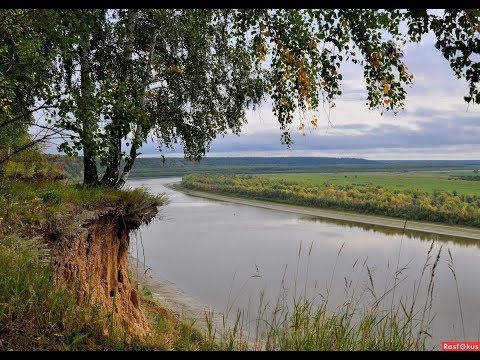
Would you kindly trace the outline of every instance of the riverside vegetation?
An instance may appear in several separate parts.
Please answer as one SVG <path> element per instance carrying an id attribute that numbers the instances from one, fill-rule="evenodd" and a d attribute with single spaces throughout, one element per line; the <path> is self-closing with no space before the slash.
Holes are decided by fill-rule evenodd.
<path id="1" fill-rule="evenodd" d="M 44 162 L 44 155 L 32 150 L 1 167 L 0 188 L 0 284 L 0 350 L 143 350 L 156 349 L 160 350 L 175 349 L 183 350 L 206 349 L 208 344 L 197 329 L 154 301 L 149 290 L 137 283 L 141 296 L 141 309 L 146 313 L 152 331 L 145 337 L 139 337 L 116 325 L 114 313 L 102 311 L 101 303 L 91 301 L 79 302 L 72 282 L 61 288 L 55 282 L 50 256 L 51 244 L 45 237 L 49 232 L 70 233 L 91 219 L 95 209 L 109 207 L 134 212 L 146 206 L 159 206 L 165 202 L 165 197 L 152 195 L 143 189 L 126 190 L 70 184 L 65 180 L 61 180 L 62 171 Z"/>
<path id="2" fill-rule="evenodd" d="M 147 314 L 152 331 L 144 338 L 136 337 L 114 323 L 114 313 L 102 312 L 100 304 L 93 302 L 79 303 L 72 283 L 60 288 L 55 284 L 49 256 L 49 245 L 43 236 L 50 226 L 59 231 L 69 231 L 71 223 L 86 221 L 90 210 L 104 206 L 129 208 L 133 211 L 143 204 L 161 205 L 165 199 L 154 196 L 141 189 L 125 190 L 69 184 L 67 180 L 59 180 L 58 168 L 50 173 L 40 166 L 37 171 L 24 172 L 28 167 L 19 166 L 16 171 L 3 172 L 0 190 L 0 263 L 2 270 L 0 277 L 0 349 L 5 350 L 153 350 L 223 350 L 246 349 L 291 350 L 419 350 L 428 348 L 425 335 L 418 329 L 427 328 L 427 314 L 431 299 L 419 311 L 414 299 L 409 306 L 405 301 L 388 304 L 384 301 L 378 301 L 368 308 L 361 307 L 353 293 L 347 296 L 344 306 L 332 310 L 327 300 L 320 304 L 300 296 L 294 299 L 294 305 L 289 307 L 281 293 L 273 309 L 271 304 L 263 304 L 255 318 L 257 324 L 254 336 L 245 339 L 246 317 L 239 313 L 233 326 L 229 327 L 225 321 L 223 328 L 215 328 L 207 311 L 208 329 L 204 334 L 190 322 L 162 307 L 153 299 L 150 291 L 139 284 L 141 292 L 141 307 Z M 439 258 L 428 252 L 425 269 L 434 267 Z M 378 295 L 379 299 L 387 299 L 386 295 Z M 434 269 L 429 277 L 434 279 Z"/>
<path id="3" fill-rule="evenodd" d="M 419 220 L 480 227 L 480 197 L 475 194 L 461 194 L 439 190 L 429 192 L 412 187 L 406 189 L 398 190 L 369 183 L 357 185 L 351 184 L 340 185 L 327 181 L 313 183 L 305 181 L 291 181 L 282 177 L 274 177 L 243 175 L 192 174 L 182 177 L 182 186 L 189 189 L 226 194 L 262 200 L 273 201 L 297 205 L 348 210 L 365 213 L 397 217 L 409 220 Z"/>

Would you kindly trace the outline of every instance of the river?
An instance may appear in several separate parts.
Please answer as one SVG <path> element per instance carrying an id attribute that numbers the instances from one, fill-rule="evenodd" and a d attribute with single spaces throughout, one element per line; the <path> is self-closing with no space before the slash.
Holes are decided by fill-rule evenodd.
<path id="1" fill-rule="evenodd" d="M 480 241 L 471 239 L 423 233 L 373 225 L 352 223 L 233 203 L 193 197 L 163 186 L 181 178 L 158 178 L 128 181 L 131 187 L 144 186 L 156 193 L 167 193 L 171 203 L 161 209 L 161 219 L 141 228 L 131 245 L 131 252 L 161 279 L 166 279 L 179 296 L 189 297 L 194 304 L 204 304 L 233 318 L 239 308 L 252 319 L 259 308 L 260 298 L 273 306 L 282 292 L 287 302 L 302 296 L 320 302 L 328 297 L 329 308 L 333 309 L 348 299 L 361 299 L 361 304 L 372 304 L 397 283 L 396 290 L 388 293 L 409 306 L 413 298 L 413 291 L 421 284 L 416 304 L 420 310 L 431 301 L 426 299 L 427 288 L 433 284 L 432 321 L 428 331 L 432 336 L 429 342 L 439 348 L 442 340 L 461 340 L 465 330 L 467 340 L 478 340 L 480 331 Z M 442 247 L 440 259 L 435 269 L 434 281 L 430 283 L 431 270 L 440 247 Z M 457 283 L 449 267 L 449 249 L 453 257 Z M 434 240 L 427 267 L 421 279 L 421 273 Z M 381 305 L 390 306 L 389 297 Z M 457 284 L 459 290 L 462 313 L 460 311 Z"/>

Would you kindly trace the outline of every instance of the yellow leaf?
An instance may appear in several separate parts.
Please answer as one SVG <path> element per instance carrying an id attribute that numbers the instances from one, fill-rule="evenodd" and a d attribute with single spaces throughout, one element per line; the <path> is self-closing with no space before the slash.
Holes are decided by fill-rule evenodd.
<path id="1" fill-rule="evenodd" d="M 383 90 L 384 94 L 387 94 L 388 93 L 390 89 L 390 85 L 389 84 L 385 84 Z"/>
<path id="2" fill-rule="evenodd" d="M 378 60 L 372 60 L 374 61 L 370 61 L 370 64 L 375 67 L 379 67 L 381 64 Z"/>
<path id="3" fill-rule="evenodd" d="M 265 30 L 266 26 L 262 21 L 259 26 L 260 26 L 260 28 L 262 31 Z"/>

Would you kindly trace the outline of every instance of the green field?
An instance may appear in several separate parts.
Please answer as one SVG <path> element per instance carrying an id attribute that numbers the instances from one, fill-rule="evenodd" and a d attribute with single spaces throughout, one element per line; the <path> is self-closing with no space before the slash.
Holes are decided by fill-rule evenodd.
<path id="1" fill-rule="evenodd" d="M 335 185 L 357 185 L 361 186 L 370 184 L 387 188 L 393 190 L 401 190 L 413 188 L 432 193 L 435 190 L 441 190 L 451 192 L 455 191 L 459 194 L 480 195 L 480 181 L 461 180 L 454 177 L 459 176 L 472 176 L 475 174 L 471 171 L 456 171 L 454 172 L 397 172 L 387 173 L 383 172 L 357 173 L 315 174 L 310 173 L 296 174 L 270 175 L 273 177 L 284 179 L 290 181 L 296 181 L 305 182 L 313 184 L 322 184 L 325 182 Z"/>

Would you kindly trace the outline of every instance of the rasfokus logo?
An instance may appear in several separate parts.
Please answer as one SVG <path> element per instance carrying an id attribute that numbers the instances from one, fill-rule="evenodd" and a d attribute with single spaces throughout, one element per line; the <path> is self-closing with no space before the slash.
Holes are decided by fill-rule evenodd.
<path id="1" fill-rule="evenodd" d="M 446 341 L 441 343 L 441 350 L 444 351 L 480 351 L 480 342 L 476 341 L 477 342 L 471 341 Z"/>

